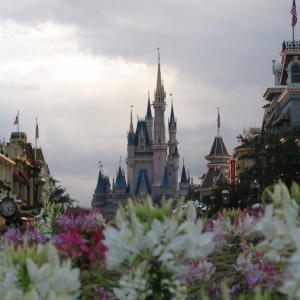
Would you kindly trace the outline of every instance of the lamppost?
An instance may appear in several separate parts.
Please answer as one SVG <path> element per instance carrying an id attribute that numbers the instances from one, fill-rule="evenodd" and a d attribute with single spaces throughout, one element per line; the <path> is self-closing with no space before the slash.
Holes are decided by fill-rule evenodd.
<path id="1" fill-rule="evenodd" d="M 253 181 L 252 187 L 252 191 L 253 189 L 255 199 L 255 203 L 257 203 L 258 197 L 258 183 L 256 179 Z M 252 202 L 251 205 L 253 204 Z"/>
<path id="2" fill-rule="evenodd" d="M 229 201 L 229 191 L 225 189 L 225 190 L 222 191 L 222 201 L 225 208 L 228 207 Z"/>

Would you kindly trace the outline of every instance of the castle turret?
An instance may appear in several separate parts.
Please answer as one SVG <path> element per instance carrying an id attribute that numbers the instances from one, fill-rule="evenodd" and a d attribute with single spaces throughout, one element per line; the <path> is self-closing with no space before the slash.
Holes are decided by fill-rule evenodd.
<path id="1" fill-rule="evenodd" d="M 172 198 L 172 186 L 169 180 L 169 173 L 168 168 L 169 167 L 165 166 L 164 171 L 163 182 L 162 180 L 161 187 L 161 196 L 166 198 L 167 199 Z"/>
<path id="2" fill-rule="evenodd" d="M 134 162 L 135 142 L 135 137 L 133 125 L 132 114 L 132 107 L 131 105 L 130 120 L 130 124 L 129 131 L 127 137 L 127 156 L 126 160 L 127 168 L 127 183 L 129 186 L 131 192 L 134 188 Z"/>
<path id="3" fill-rule="evenodd" d="M 172 101 L 171 108 L 171 112 L 169 121 L 168 125 L 169 137 L 169 143 L 168 141 L 169 149 L 169 155 L 173 155 L 175 151 L 175 148 L 178 143 L 177 138 L 176 140 L 177 127 L 177 123 L 175 119 L 174 112 L 173 103 L 173 99 Z"/>
<path id="4" fill-rule="evenodd" d="M 173 102 L 173 98 L 172 100 L 171 111 L 169 120 L 168 124 L 169 138 L 168 144 L 169 148 L 169 152 L 168 159 L 167 163 L 169 171 L 169 178 L 172 183 L 172 193 L 175 200 L 177 200 L 178 196 L 178 179 L 179 159 L 179 155 L 177 147 L 178 142 L 176 137 L 177 129 L 177 124 L 174 113 Z"/>
<path id="5" fill-rule="evenodd" d="M 102 174 L 100 168 L 99 172 L 97 184 L 96 189 L 95 189 L 92 201 L 92 207 L 99 207 L 103 206 L 107 197 L 106 190 L 106 179 Z"/>
<path id="6" fill-rule="evenodd" d="M 179 197 L 186 197 L 188 193 L 190 182 L 189 184 L 189 180 L 187 176 L 184 162 L 184 158 L 183 160 L 183 165 L 182 169 L 181 178 L 179 185 L 179 194 L 178 192 Z"/>
<path id="7" fill-rule="evenodd" d="M 121 167 L 121 165 L 120 165 L 117 173 L 116 180 L 114 188 L 114 198 L 118 201 L 122 202 L 126 202 L 127 197 L 126 192 L 126 182 L 124 172 L 122 172 Z"/>
<path id="8" fill-rule="evenodd" d="M 160 60 L 160 54 L 158 51 L 158 64 L 157 81 L 155 93 L 155 99 L 153 103 L 153 107 L 155 112 L 154 123 L 154 132 L 152 148 L 153 152 L 153 194 L 154 198 L 160 196 L 160 188 L 163 178 L 164 168 L 166 164 L 166 160 L 167 150 L 168 146 L 166 142 L 165 131 L 165 127 L 164 114 L 166 106 L 165 99 L 166 95 L 162 81 L 161 77 Z"/>
<path id="9" fill-rule="evenodd" d="M 153 137 L 153 119 L 151 109 L 150 100 L 150 96 L 148 91 L 148 96 L 147 113 L 145 119 L 146 121 L 148 133 L 150 142 L 152 143 Z"/>

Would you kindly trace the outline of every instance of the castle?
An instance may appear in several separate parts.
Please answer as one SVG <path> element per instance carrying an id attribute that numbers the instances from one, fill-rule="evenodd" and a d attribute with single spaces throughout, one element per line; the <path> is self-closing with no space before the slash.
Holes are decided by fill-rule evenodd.
<path id="1" fill-rule="evenodd" d="M 104 175 L 100 166 L 97 185 L 93 196 L 92 207 L 100 207 L 106 217 L 112 219 L 118 203 L 125 203 L 128 197 L 135 199 L 143 199 L 148 195 L 152 197 L 154 204 L 159 203 L 163 197 L 167 199 L 172 198 L 175 202 L 179 198 L 188 194 L 191 188 L 191 184 L 189 176 L 187 176 L 184 163 L 182 169 L 180 183 L 179 180 L 179 161 L 180 157 L 178 149 L 177 132 L 177 121 L 175 117 L 174 108 L 172 99 L 170 115 L 167 123 L 168 129 L 168 142 L 166 138 L 165 111 L 166 109 L 166 94 L 161 73 L 160 54 L 158 51 L 158 64 L 156 88 L 152 105 L 154 112 L 153 118 L 149 93 L 145 118 L 141 119 L 139 117 L 135 131 L 134 129 L 131 109 L 129 130 L 127 134 L 127 156 L 126 160 L 127 168 L 127 182 L 125 178 L 125 173 L 120 163 L 116 178 L 111 189 L 109 177 Z"/>

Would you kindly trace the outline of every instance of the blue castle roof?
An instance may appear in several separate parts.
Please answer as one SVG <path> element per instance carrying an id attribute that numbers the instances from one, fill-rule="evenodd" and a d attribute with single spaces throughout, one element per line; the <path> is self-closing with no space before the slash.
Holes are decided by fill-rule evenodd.
<path id="1" fill-rule="evenodd" d="M 163 180 L 161 186 L 162 189 L 171 189 L 172 187 L 170 181 L 169 182 L 168 169 L 166 165 L 164 172 Z"/>
<path id="2" fill-rule="evenodd" d="M 99 171 L 98 180 L 96 188 L 94 192 L 97 193 L 105 193 L 106 191 L 106 178 L 102 175 L 101 171 Z"/>
<path id="3" fill-rule="evenodd" d="M 137 182 L 135 194 L 137 195 L 139 192 L 141 185 L 143 181 L 144 180 L 147 190 L 147 194 L 151 194 L 151 187 L 147 170 L 145 169 L 140 169 L 139 172 L 137 180 Z"/>
<path id="4" fill-rule="evenodd" d="M 149 119 L 153 119 L 151 109 L 150 103 L 150 99 L 148 98 L 147 113 L 146 118 Z"/>
<path id="5" fill-rule="evenodd" d="M 177 145 L 176 144 L 175 149 L 173 155 L 174 156 L 178 156 L 179 158 L 179 154 Z"/>
<path id="6" fill-rule="evenodd" d="M 171 189 L 172 187 L 170 181 L 169 182 L 168 169 L 166 165 L 164 172 L 163 180 L 161 185 L 162 191 L 161 197 L 166 197 L 164 198 L 168 199 L 172 198 Z"/>
<path id="7" fill-rule="evenodd" d="M 121 170 L 121 167 L 119 167 L 118 173 L 116 179 L 115 188 L 118 189 L 122 189 L 126 190 L 126 181 L 124 176 Z"/>
<path id="8" fill-rule="evenodd" d="M 94 192 L 93 199 L 93 201 L 105 201 L 106 197 L 106 187 L 110 185 L 109 180 L 108 178 L 103 176 L 100 169 L 100 171 L 99 172 L 97 184 L 96 188 Z"/>
<path id="9" fill-rule="evenodd" d="M 133 146 L 134 144 L 134 133 L 129 132 L 128 135 L 127 139 L 128 137 L 128 146 Z"/>
<path id="10" fill-rule="evenodd" d="M 150 141 L 147 128 L 146 121 L 140 120 L 139 120 L 137 124 L 136 132 L 135 134 L 134 141 L 134 145 L 137 146 L 138 146 L 139 142 L 139 135 L 142 130 L 144 132 L 145 140 L 145 146 L 150 146 Z"/>
<path id="11" fill-rule="evenodd" d="M 169 123 L 169 129 L 173 123 L 175 127 L 175 130 L 177 126 L 174 114 L 173 103 L 172 104 L 171 109 L 171 113 Z"/>
<path id="12" fill-rule="evenodd" d="M 186 173 L 185 167 L 183 164 L 181 179 L 181 183 L 188 183 L 188 181 Z"/>

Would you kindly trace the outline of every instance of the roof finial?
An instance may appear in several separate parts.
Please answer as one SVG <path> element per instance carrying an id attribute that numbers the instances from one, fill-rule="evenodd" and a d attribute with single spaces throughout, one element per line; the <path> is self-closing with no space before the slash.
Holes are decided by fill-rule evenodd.
<path id="1" fill-rule="evenodd" d="M 220 121 L 220 115 L 219 108 L 217 108 L 218 112 L 217 122 L 218 134 L 217 134 L 219 137 L 220 126 L 221 128 Z"/>
<path id="2" fill-rule="evenodd" d="M 185 160 L 183 156 L 183 167 L 185 164 Z"/>
<path id="3" fill-rule="evenodd" d="M 119 167 L 121 167 L 121 157 L 120 155 Z"/>
<path id="4" fill-rule="evenodd" d="M 158 52 L 158 64 L 160 64 L 160 51 L 159 47 L 157 48 Z"/>

